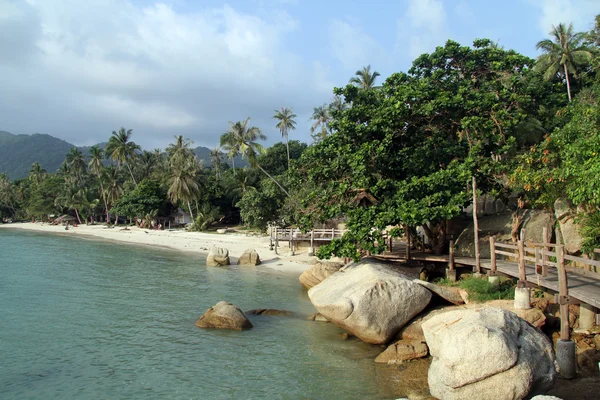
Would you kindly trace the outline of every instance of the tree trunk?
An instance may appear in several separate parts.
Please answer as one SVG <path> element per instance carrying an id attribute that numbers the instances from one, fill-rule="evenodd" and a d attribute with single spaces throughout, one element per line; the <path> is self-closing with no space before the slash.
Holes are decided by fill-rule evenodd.
<path id="1" fill-rule="evenodd" d="M 289 140 L 287 131 L 285 135 L 286 139 L 287 152 L 288 166 L 288 171 L 290 168 L 290 157 Z"/>
<path id="2" fill-rule="evenodd" d="M 566 63 L 564 65 L 564 69 L 567 86 L 568 96 L 569 102 L 573 101 L 572 100 L 570 86 L 570 82 L 568 73 L 568 69 Z"/>
<path id="3" fill-rule="evenodd" d="M 284 189 L 282 185 L 276 180 L 265 170 L 258 164 L 257 163 L 257 167 L 269 177 L 288 197 L 292 197 L 291 196 L 286 189 Z"/>
<path id="4" fill-rule="evenodd" d="M 322 139 L 325 140 L 327 135 L 327 131 L 325 125 L 323 125 L 322 128 Z"/>
<path id="5" fill-rule="evenodd" d="M 444 251 L 446 243 L 446 221 L 444 220 L 436 227 L 431 227 L 426 223 L 422 225 L 425 232 L 430 242 L 432 250 L 436 255 L 441 255 Z"/>
<path id="6" fill-rule="evenodd" d="M 192 211 L 191 206 L 189 201 L 187 201 L 188 208 L 190 213 L 190 218 L 191 216 L 192 223 L 194 223 L 194 217 Z"/>
<path id="7" fill-rule="evenodd" d="M 115 213 L 115 222 L 114 224 L 115 226 L 118 225 L 118 215 L 119 214 Z"/>
<path id="8" fill-rule="evenodd" d="M 138 186 L 131 169 L 128 162 L 127 164 L 126 162 L 127 167 L 129 171 L 133 181 L 136 187 Z"/>
<path id="9" fill-rule="evenodd" d="M 80 224 L 82 224 L 77 208 L 74 208 L 79 225 Z"/>
<path id="10" fill-rule="evenodd" d="M 235 164 L 235 157 L 232 157 L 232 167 L 234 176 L 236 175 Z"/>
<path id="11" fill-rule="evenodd" d="M 104 202 L 106 217 L 106 222 L 108 223 L 110 219 L 109 216 L 109 212 L 107 203 L 106 198 L 106 196 L 100 176 L 99 174 L 98 178 L 100 183 L 103 201 Z"/>

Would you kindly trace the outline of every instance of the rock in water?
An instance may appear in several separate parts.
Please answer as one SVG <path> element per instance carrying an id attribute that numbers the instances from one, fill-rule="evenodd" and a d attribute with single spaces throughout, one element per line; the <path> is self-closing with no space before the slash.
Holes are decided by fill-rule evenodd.
<path id="1" fill-rule="evenodd" d="M 339 263 L 329 262 L 318 262 L 313 266 L 302 273 L 299 278 L 300 282 L 304 288 L 309 289 L 323 281 L 323 280 L 337 272 L 343 265 Z"/>
<path id="2" fill-rule="evenodd" d="M 428 304 L 432 296 L 431 292 L 394 269 L 390 265 L 372 260 L 364 260 L 355 264 L 350 264 L 309 290 L 308 294 L 311 301 L 319 313 L 335 324 L 350 332 L 367 343 L 379 344 L 386 343 L 413 317 L 424 309 Z"/>
<path id="3" fill-rule="evenodd" d="M 431 394 L 435 397 L 447 400 L 458 399 L 464 400 L 487 398 L 498 400 L 505 399 L 520 399 L 545 392 L 553 386 L 557 373 L 552 345 L 548 338 L 516 315 L 508 311 L 496 308 L 483 308 L 468 310 L 457 310 L 438 315 L 423 323 L 422 328 L 433 360 L 428 373 L 428 378 Z"/>
<path id="4" fill-rule="evenodd" d="M 242 254 L 238 260 L 237 264 L 239 265 L 248 266 L 253 266 L 260 265 L 261 261 L 259 256 L 256 250 L 254 249 L 246 249 L 243 254 Z"/>
<path id="5" fill-rule="evenodd" d="M 229 251 L 224 248 L 213 247 L 211 248 L 207 257 L 206 266 L 223 266 L 230 265 Z"/>
<path id="6" fill-rule="evenodd" d="M 392 344 L 375 358 L 375 363 L 398 364 L 404 361 L 425 357 L 428 355 L 428 349 L 426 344 L 419 340 L 401 340 Z"/>
<path id="7" fill-rule="evenodd" d="M 271 309 L 253 309 L 245 312 L 245 314 L 252 315 L 257 315 L 278 316 L 293 316 L 294 314 L 293 312 L 285 310 Z"/>
<path id="8" fill-rule="evenodd" d="M 243 330 L 252 328 L 252 324 L 246 317 L 239 307 L 225 301 L 221 301 L 214 306 L 208 309 L 198 320 L 195 325 L 200 328 L 213 328 L 222 329 Z"/>

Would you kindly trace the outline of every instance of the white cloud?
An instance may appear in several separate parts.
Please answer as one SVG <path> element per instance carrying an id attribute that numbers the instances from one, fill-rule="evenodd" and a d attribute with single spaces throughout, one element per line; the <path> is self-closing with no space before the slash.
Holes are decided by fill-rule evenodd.
<path id="1" fill-rule="evenodd" d="M 431 52 L 438 46 L 443 45 L 448 38 L 447 29 L 447 17 L 443 2 L 440 0 L 409 0 L 405 15 L 397 21 L 397 50 L 403 53 L 407 53 L 411 60 L 426 52 Z"/>
<path id="2" fill-rule="evenodd" d="M 540 13 L 538 21 L 538 25 L 541 32 L 545 35 L 551 31 L 552 27 L 562 23 L 573 23 L 577 30 L 588 30 L 593 22 L 594 16 L 600 12 L 600 7 L 597 0 L 529 0 L 530 4 L 539 9 Z"/>
<path id="3" fill-rule="evenodd" d="M 0 55 L 5 48 L 18 49 L 24 56 L 0 62 L 0 89 L 14 100 L 10 106 L 0 104 L 0 129 L 12 130 L 18 133 L 46 132 L 76 143 L 106 140 L 111 130 L 123 126 L 133 128 L 140 143 L 168 143 L 175 133 L 191 136 L 197 144 L 214 146 L 229 121 L 253 116 L 253 122 L 269 133 L 272 110 L 282 104 L 294 107 L 298 114 L 307 113 L 330 91 L 324 69 L 288 51 L 284 44 L 285 35 L 297 28 L 297 22 L 282 10 L 259 16 L 240 12 L 227 5 L 192 13 L 182 13 L 172 6 L 158 2 L 142 8 L 124 0 L 67 0 L 63 1 L 29 0 L 26 5 L 0 4 Z M 19 108 L 29 110 L 34 106 L 35 117 L 24 119 L 13 112 Z M 81 138 L 82 127 L 86 127 L 87 138 Z"/>
<path id="4" fill-rule="evenodd" d="M 350 70 L 357 70 L 366 65 L 381 65 L 386 63 L 386 53 L 384 48 L 375 40 L 362 30 L 360 26 L 354 21 L 335 19 L 330 23 L 328 31 L 332 55 L 340 62 L 345 69 Z"/>

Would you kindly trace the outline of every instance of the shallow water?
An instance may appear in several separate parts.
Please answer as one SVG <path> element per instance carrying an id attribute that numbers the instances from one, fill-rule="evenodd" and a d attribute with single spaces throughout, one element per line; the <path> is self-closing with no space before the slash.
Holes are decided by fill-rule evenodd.
<path id="1" fill-rule="evenodd" d="M 303 317 L 315 311 L 296 277 L 256 268 L 213 268 L 205 266 L 203 257 L 194 254 L 57 235 L 48 235 L 0 229 L 0 399 L 127 398 L 193 398 L 344 399 L 389 398 L 405 395 L 397 367 L 375 365 L 373 359 L 383 349 L 355 341 L 342 341 L 339 328 L 330 324 L 307 321 Z M 227 300 L 246 310 L 257 308 L 278 308 L 296 312 L 302 317 L 249 316 L 255 327 L 248 331 L 201 330 L 193 324 L 205 310 L 221 300 Z"/>

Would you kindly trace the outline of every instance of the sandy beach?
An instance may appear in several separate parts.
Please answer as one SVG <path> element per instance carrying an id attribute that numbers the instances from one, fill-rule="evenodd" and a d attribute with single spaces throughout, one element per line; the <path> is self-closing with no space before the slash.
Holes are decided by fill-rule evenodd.
<path id="1" fill-rule="evenodd" d="M 230 233 L 222 234 L 212 233 L 190 232 L 183 230 L 152 230 L 121 226 L 109 229 L 103 225 L 80 225 L 66 230 L 63 226 L 37 222 L 39 223 L 22 223 L 0 224 L 0 229 L 19 229 L 39 232 L 60 234 L 84 237 L 88 237 L 134 244 L 168 248 L 181 251 L 207 254 L 212 247 L 222 247 L 229 250 L 232 265 L 236 263 L 238 258 L 247 249 L 255 249 L 260 256 L 261 264 L 258 268 L 264 268 L 299 275 L 315 262 L 316 257 L 309 257 L 304 253 L 300 253 L 294 256 L 287 256 L 287 247 L 280 248 L 279 255 L 269 249 L 269 237 L 240 233 Z"/>

